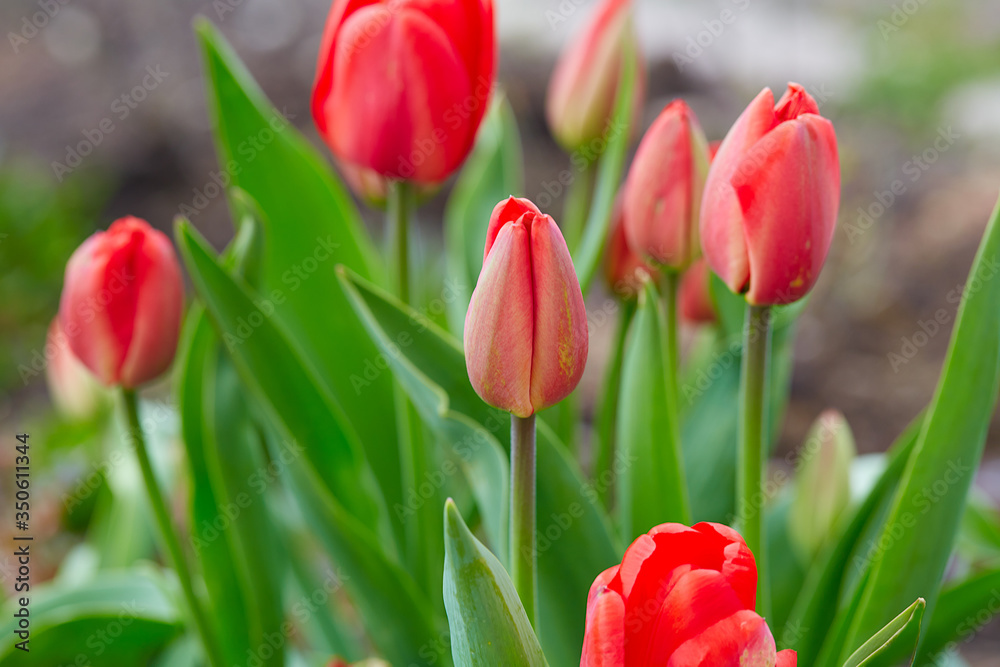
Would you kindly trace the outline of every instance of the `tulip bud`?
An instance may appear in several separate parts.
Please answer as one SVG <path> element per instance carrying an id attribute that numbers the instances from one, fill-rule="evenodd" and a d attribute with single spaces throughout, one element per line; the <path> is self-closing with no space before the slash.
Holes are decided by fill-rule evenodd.
<path id="1" fill-rule="evenodd" d="M 757 576 L 755 559 L 738 533 L 726 526 L 702 522 L 691 528 L 678 524 L 661 524 L 635 540 L 625 553 L 621 564 L 599 574 L 590 590 L 581 667 L 623 667 L 634 665 L 739 665 L 743 667 L 795 667 L 798 655 L 792 650 L 779 651 L 765 620 L 754 612 Z"/>
<path id="2" fill-rule="evenodd" d="M 658 280 L 656 271 L 643 261 L 641 257 L 630 248 L 627 242 L 623 220 L 623 209 L 622 198 L 620 194 L 614 202 L 605 260 L 605 276 L 608 286 L 617 297 L 628 301 L 636 298 L 644 275 L 649 275 Z"/>
<path id="3" fill-rule="evenodd" d="M 667 105 L 642 139 L 629 172 L 625 188 L 625 227 L 630 246 L 656 264 L 683 271 L 700 253 L 698 230 L 699 210 L 709 162 L 707 142 L 694 114 L 681 99 Z"/>
<path id="4" fill-rule="evenodd" d="M 67 336 L 71 350 L 102 383 L 133 388 L 160 375 L 168 368 L 173 359 L 178 341 L 183 305 L 183 286 L 179 265 L 170 240 L 143 220 L 133 217 L 125 217 L 114 222 L 107 231 L 94 233 L 72 255 L 67 265 L 59 312 L 60 326 Z"/>
<path id="5" fill-rule="evenodd" d="M 46 357 L 48 361 L 46 368 L 46 379 L 50 395 L 55 406 L 59 411 L 74 419 L 84 419 L 94 414 L 105 400 L 104 390 L 91 373 L 75 356 L 70 348 L 68 338 L 62 330 L 56 317 L 49 327 L 46 344 Z"/>
<path id="6" fill-rule="evenodd" d="M 424 183 L 441 182 L 459 166 L 471 149 L 480 123 L 489 105 L 494 78 L 494 25 L 492 0 L 438 0 L 360 3 L 349 0 L 335 0 L 328 17 L 320 50 L 312 100 L 312 115 L 321 135 L 339 160 L 374 171 L 385 177 Z"/>
<path id="7" fill-rule="evenodd" d="M 601 137 L 606 133 L 612 117 L 623 61 L 623 55 L 626 44 L 636 41 L 632 20 L 631 0 L 604 0 L 582 34 L 571 42 L 569 48 L 561 55 L 549 84 L 546 105 L 546 114 L 549 126 L 557 140 L 567 151 L 573 151 Z M 642 108 L 644 95 L 643 78 L 643 65 L 640 60 L 634 91 L 633 106 L 637 113 Z"/>
<path id="8" fill-rule="evenodd" d="M 794 489 L 794 500 L 789 518 L 791 537 L 806 558 L 811 559 L 820 549 L 837 527 L 837 521 L 850 502 L 850 469 L 856 454 L 854 439 L 846 419 L 839 411 L 829 410 L 824 412 L 814 424 L 802 448 L 797 465 Z"/>
<path id="9" fill-rule="evenodd" d="M 485 402 L 524 418 L 558 402 L 571 393 L 578 383 L 583 372 L 588 352 L 588 326 L 582 293 L 567 246 L 558 227 L 550 216 L 542 214 L 529 200 L 511 197 L 495 206 L 488 226 L 482 271 L 472 296 L 465 323 L 464 342 L 468 372 L 472 385 Z"/>
<path id="10" fill-rule="evenodd" d="M 695 324 L 713 324 L 717 318 L 717 314 L 710 290 L 710 270 L 705 260 L 702 258 L 695 261 L 687 270 L 682 277 L 679 291 L 679 308 L 681 317 L 686 321 Z"/>
<path id="11" fill-rule="evenodd" d="M 713 270 L 722 278 L 733 292 L 745 293 L 748 303 L 756 305 L 788 304 L 800 299 L 812 288 L 825 261 L 834 233 L 839 203 L 840 182 L 839 161 L 835 133 L 830 121 L 820 116 L 816 101 L 799 85 L 792 83 L 776 106 L 769 88 L 760 93 L 737 120 L 721 145 L 711 167 L 705 187 L 700 224 L 703 250 Z"/>

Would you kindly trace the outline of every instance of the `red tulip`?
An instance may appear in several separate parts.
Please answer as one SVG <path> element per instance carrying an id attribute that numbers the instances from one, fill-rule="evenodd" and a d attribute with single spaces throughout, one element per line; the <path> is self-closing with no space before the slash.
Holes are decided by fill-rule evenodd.
<path id="1" fill-rule="evenodd" d="M 471 149 L 478 128 L 488 106 L 494 79 L 495 46 L 492 0 L 335 0 L 327 21 L 320 51 L 312 101 L 312 115 L 321 135 L 340 160 L 391 178 L 427 183 L 442 181 L 458 167 Z"/>
<path id="2" fill-rule="evenodd" d="M 748 303 L 758 305 L 787 304 L 800 299 L 812 288 L 825 261 L 836 225 L 840 186 L 839 160 L 834 129 L 830 121 L 820 116 L 815 100 L 799 85 L 792 83 L 776 106 L 769 88 L 758 95 L 734 124 L 719 149 L 708 176 L 701 214 L 702 247 L 711 267 L 735 293 L 745 292 Z"/>
<path id="3" fill-rule="evenodd" d="M 581 35 L 575 38 L 560 58 L 549 84 L 546 105 L 546 114 L 551 131 L 562 146 L 568 150 L 574 150 L 602 137 L 607 131 L 612 116 L 626 45 L 636 41 L 632 23 L 632 9 L 630 0 L 604 0 Z M 634 91 L 634 109 L 638 112 L 642 107 L 644 95 L 642 64 L 640 60 Z"/>
<path id="4" fill-rule="evenodd" d="M 626 552 L 621 564 L 598 575 L 590 591 L 581 667 L 644 667 L 648 665 L 682 667 L 795 667 L 797 659 L 795 651 L 776 651 L 775 642 L 765 621 L 754 612 L 757 576 L 755 559 L 738 533 L 723 525 L 702 522 L 691 528 L 678 524 L 663 524 L 636 539 Z"/>
<path id="5" fill-rule="evenodd" d="M 709 162 L 707 142 L 694 114 L 681 99 L 667 105 L 642 139 L 627 178 L 624 197 L 626 235 L 632 248 L 649 258 L 653 263 L 682 271 L 701 253 L 698 237 L 699 210 Z"/>
<path id="6" fill-rule="evenodd" d="M 679 291 L 679 308 L 681 317 L 686 321 L 696 324 L 709 324 L 716 321 L 716 312 L 710 291 L 710 270 L 705 259 L 701 258 L 695 261 L 687 270 L 682 277 Z"/>
<path id="7" fill-rule="evenodd" d="M 563 236 L 552 218 L 541 213 L 530 201 L 511 197 L 495 207 L 488 226 L 483 267 L 473 294 L 465 322 L 464 343 L 468 372 L 472 385 L 485 402 L 521 417 L 526 417 L 565 398 L 577 385 L 583 372 L 588 353 L 588 327 L 581 289 Z"/>
<path id="8" fill-rule="evenodd" d="M 628 245 L 624 229 L 622 197 L 619 195 L 614 204 L 605 260 L 605 278 L 613 293 L 620 298 L 629 300 L 635 298 L 642 283 L 642 273 L 657 278 L 657 272 L 647 264 Z"/>
<path id="9" fill-rule="evenodd" d="M 67 265 L 59 312 L 59 322 L 68 339 L 71 350 L 105 385 L 120 385 L 131 389 L 162 374 L 172 362 L 178 341 L 183 305 L 183 286 L 179 265 L 170 240 L 143 220 L 133 217 L 125 217 L 114 222 L 107 231 L 94 233 L 72 255 Z"/>

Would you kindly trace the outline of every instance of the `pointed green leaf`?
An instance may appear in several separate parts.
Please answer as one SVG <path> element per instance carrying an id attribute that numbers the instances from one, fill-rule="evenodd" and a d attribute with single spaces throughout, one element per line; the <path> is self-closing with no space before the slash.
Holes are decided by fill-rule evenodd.
<path id="1" fill-rule="evenodd" d="M 918 599 L 868 640 L 846 660 L 843 667 L 858 667 L 867 666 L 872 667 L 876 664 L 882 664 L 876 660 L 886 652 L 894 648 L 897 643 L 903 645 L 903 649 L 912 655 L 919 632 L 919 626 L 926 606 L 923 599 Z"/>
<path id="2" fill-rule="evenodd" d="M 221 173 L 260 204 L 266 240 L 259 291 L 274 301 L 274 316 L 307 363 L 316 369 L 315 379 L 341 406 L 353 430 L 357 432 L 388 503 L 401 502 L 402 494 L 391 380 L 387 375 L 365 380 L 368 361 L 378 354 L 359 323 L 343 316 L 348 304 L 336 278 L 335 266 L 342 263 L 367 278 L 378 278 L 376 255 L 352 200 L 323 159 L 287 119 L 272 106 L 230 46 L 206 19 L 195 22 L 208 79 L 208 104 L 213 119 Z M 185 205 L 179 212 L 187 217 L 197 215 L 198 209 Z M 241 201 L 233 198 L 234 213 L 240 213 Z"/>
<path id="3" fill-rule="evenodd" d="M 873 555 L 872 573 L 843 652 L 849 651 L 887 620 L 891 611 L 918 597 L 924 597 L 932 614 L 944 572 L 953 548 L 968 491 L 981 454 L 1000 385 L 1000 280 L 996 280 L 1000 262 L 1000 207 L 998 203 L 983 238 L 964 291 L 943 371 L 915 448 L 894 499 L 894 505 L 882 533 L 885 547 Z"/>
<path id="4" fill-rule="evenodd" d="M 445 505 L 445 564 L 444 595 L 451 635 L 452 654 L 455 664 L 462 667 L 493 667 L 501 665 L 536 667 L 548 665 L 509 576 L 495 556 L 471 534 L 453 502 L 449 500 Z"/>

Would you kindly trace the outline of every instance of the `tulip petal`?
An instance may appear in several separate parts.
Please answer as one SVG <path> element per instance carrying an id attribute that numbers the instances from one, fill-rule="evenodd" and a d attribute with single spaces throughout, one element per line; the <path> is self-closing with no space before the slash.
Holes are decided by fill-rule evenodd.
<path id="1" fill-rule="evenodd" d="M 616 565 L 609 568 L 597 576 L 590 589 L 588 596 L 588 606 L 592 603 L 598 592 L 605 588 L 610 588 L 620 593 L 617 586 L 612 586 L 611 582 L 616 579 L 620 566 Z"/>
<path id="2" fill-rule="evenodd" d="M 625 603 L 619 593 L 601 586 L 588 604 L 587 621 L 581 663 L 581 667 L 624 667 L 624 617 Z"/>
<path id="3" fill-rule="evenodd" d="M 794 119 L 804 114 L 819 114 L 818 104 L 808 93 L 803 86 L 795 83 L 789 83 L 788 88 L 782 97 L 776 104 L 774 110 L 776 121 L 781 122 Z"/>
<path id="4" fill-rule="evenodd" d="M 777 653 L 777 658 L 776 667 L 797 667 L 797 654 L 795 650 L 787 649 Z"/>
<path id="5" fill-rule="evenodd" d="M 781 124 L 754 146 L 743 160 L 748 181 L 734 184 L 743 214 L 751 279 L 746 299 L 753 304 L 781 304 L 795 302 L 812 288 L 826 258 L 835 229 L 840 189 L 839 162 L 834 131 L 831 122 L 819 116 L 807 114 Z"/>
<path id="6" fill-rule="evenodd" d="M 533 415 L 530 390 L 534 322 L 532 315 L 534 310 L 528 230 L 522 222 L 502 226 L 485 262 L 471 300 L 465 323 L 464 338 L 465 353 L 470 380 L 477 393 L 488 403 L 522 417 Z"/>
<path id="7" fill-rule="evenodd" d="M 465 136 L 456 141 L 451 115 L 472 97 L 467 70 L 446 33 L 424 13 L 404 6 L 386 14 L 386 8 L 379 6 L 366 6 L 348 16 L 339 31 L 335 48 L 331 93 L 324 102 L 322 112 L 327 118 L 329 137 L 334 151 L 345 161 L 371 168 L 386 176 L 409 179 L 419 182 L 436 182 L 452 171 L 466 154 Z"/>
<path id="8" fill-rule="evenodd" d="M 709 264 L 731 290 L 737 293 L 742 292 L 750 278 L 750 268 L 743 225 L 743 214 L 732 180 L 743 178 L 739 171 L 748 148 L 754 145 L 775 126 L 773 93 L 765 88 L 750 104 L 739 117 L 719 147 L 706 179 L 700 218 L 701 244 Z"/>
<path id="9" fill-rule="evenodd" d="M 120 382 L 126 387 L 134 387 L 151 377 L 159 376 L 169 367 L 174 357 L 176 344 L 180 331 L 183 308 L 183 292 L 172 287 L 183 285 L 181 271 L 171 243 L 163 234 L 154 231 L 146 236 L 133 259 L 138 270 L 136 296 L 134 307 L 131 341 L 120 370 Z"/>
<path id="10" fill-rule="evenodd" d="M 753 611 L 745 610 L 736 613 L 718 622 L 697 636 L 690 639 L 678 648 L 670 657 L 667 667 L 776 667 L 776 652 L 775 643 L 766 622 Z"/>
<path id="11" fill-rule="evenodd" d="M 534 344 L 531 369 L 531 402 L 536 412 L 561 401 L 577 386 L 585 368 L 588 352 L 588 323 L 582 294 L 570 254 L 563 237 L 553 219 L 549 216 L 535 217 L 531 227 L 531 265 L 533 272 L 534 298 Z"/>
<path id="12" fill-rule="evenodd" d="M 680 577 L 663 601 L 658 613 L 647 625 L 653 629 L 648 638 L 649 645 L 645 647 L 630 642 L 626 649 L 630 660 L 642 656 L 641 664 L 664 664 L 679 646 L 700 634 L 723 619 L 745 609 L 726 579 L 718 570 L 692 570 Z"/>
<path id="13" fill-rule="evenodd" d="M 743 603 L 745 609 L 754 609 L 756 604 L 756 591 L 758 575 L 754 556 L 739 533 L 728 526 L 714 523 L 704 522 L 695 525 L 694 529 L 704 534 L 717 536 L 723 545 L 724 564 L 720 570 Z"/>
<path id="14" fill-rule="evenodd" d="M 516 222 L 526 213 L 532 213 L 536 215 L 542 215 L 539 210 L 530 200 L 511 196 L 497 204 L 494 208 L 488 226 L 483 259 L 484 263 L 501 228 L 506 224 Z"/>

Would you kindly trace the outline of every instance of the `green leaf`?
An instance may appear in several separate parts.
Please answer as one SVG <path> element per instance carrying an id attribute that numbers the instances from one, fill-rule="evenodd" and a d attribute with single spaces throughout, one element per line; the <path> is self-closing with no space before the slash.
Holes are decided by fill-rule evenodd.
<path id="1" fill-rule="evenodd" d="M 1000 385 L 1000 280 L 996 280 L 1000 250 L 1000 205 L 997 205 L 969 274 L 942 374 L 913 453 L 896 494 L 894 504 L 882 534 L 886 548 L 875 553 L 871 576 L 844 649 L 845 653 L 885 621 L 891 611 L 918 597 L 926 599 L 928 609 L 933 613 L 941 581 L 954 544 L 972 478 L 979 461 Z"/>
<path id="2" fill-rule="evenodd" d="M 519 196 L 523 191 L 523 158 L 516 118 L 505 96 L 497 93 L 491 109 L 478 132 L 475 146 L 456 181 L 449 197 L 445 212 L 445 237 L 447 249 L 448 273 L 452 282 L 448 304 L 448 317 L 451 330 L 461 337 L 467 309 L 482 266 L 487 226 L 494 207 L 508 196 Z"/>
<path id="3" fill-rule="evenodd" d="M 637 84 L 638 64 L 636 53 L 630 48 L 626 48 L 622 62 L 622 70 L 616 95 L 614 110 L 606 134 L 606 147 L 600 158 L 596 179 L 594 196 L 580 245 L 573 249 L 574 264 L 584 296 L 596 273 L 603 256 L 615 199 L 619 189 L 627 150 L 631 134 L 631 126 L 634 116 L 634 88 Z"/>
<path id="4" fill-rule="evenodd" d="M 439 435 L 441 443 L 457 461 L 475 497 L 489 541 L 500 554 L 507 554 L 509 469 L 505 454 L 494 436 L 467 415 L 478 411 L 482 403 L 473 392 L 466 373 L 456 374 L 449 369 L 464 368 L 464 355 L 456 341 L 419 313 L 386 292 L 346 270 L 341 270 L 340 277 L 351 304 L 427 425 Z M 434 472 L 444 480 L 455 472 L 452 463 Z M 413 511 L 412 503 L 394 508 L 397 513 L 407 517 Z"/>
<path id="5" fill-rule="evenodd" d="M 846 660 L 843 667 L 861 667 L 865 665 L 872 667 L 876 664 L 882 664 L 877 659 L 898 644 L 902 644 L 905 649 L 912 655 L 919 632 L 920 622 L 926 606 L 924 599 L 918 599 L 869 639 Z"/>
<path id="6" fill-rule="evenodd" d="M 228 44 L 206 19 L 196 23 L 209 83 L 208 103 L 216 128 L 216 141 L 222 173 L 251 196 L 266 215 L 261 217 L 266 239 L 259 291 L 275 304 L 274 316 L 309 366 L 314 367 L 316 380 L 341 406 L 353 430 L 357 432 L 388 503 L 401 502 L 402 494 L 391 379 L 384 374 L 368 380 L 370 362 L 377 352 L 358 322 L 343 316 L 348 304 L 336 278 L 335 266 L 342 263 L 367 278 L 379 278 L 377 257 L 350 197 L 325 162 L 298 131 L 269 102 Z M 189 218 L 198 211 L 184 206 L 180 212 Z M 240 213 L 241 202 L 233 198 L 234 213 Z"/>
<path id="7" fill-rule="evenodd" d="M 205 243 L 188 223 L 182 221 L 177 228 L 178 243 L 188 271 L 225 346 L 239 369 L 244 382 L 290 440 L 304 447 L 306 456 L 325 482 L 328 489 L 340 503 L 362 521 L 386 533 L 384 509 L 379 507 L 380 497 L 364 456 L 341 408 L 323 388 L 311 367 L 299 356 L 278 322 L 270 318 L 274 306 L 268 298 L 255 299 L 242 281 L 228 275 L 212 256 Z"/>
<path id="8" fill-rule="evenodd" d="M 103 574 L 89 582 L 71 587 L 58 584 L 33 586 L 30 604 L 30 629 L 29 654 L 15 648 L 18 619 L 12 616 L 18 610 L 13 599 L 4 606 L 0 631 L 5 639 L 0 645 L 0 666 L 35 665 L 76 665 L 81 655 L 87 664 L 128 665 L 148 664 L 149 658 L 183 630 L 173 596 L 166 592 L 160 577 L 150 572 L 132 570 Z"/>
<path id="9" fill-rule="evenodd" d="M 577 465 L 547 425 L 539 419 L 537 447 L 538 483 L 538 560 L 541 627 L 539 637 L 551 662 L 558 665 L 579 663 L 588 589 L 598 573 L 620 561 L 621 551 L 594 484 L 585 481 Z M 482 467 L 481 472 L 468 471 L 472 485 L 486 483 L 480 477 L 496 474 L 497 468 L 508 469 L 504 453 L 496 454 L 500 445 L 509 447 L 509 415 L 486 405 L 475 392 L 468 379 L 464 356 L 456 339 L 382 291 L 346 271 L 343 278 L 356 298 L 356 310 L 382 348 L 392 352 L 385 357 L 412 401 L 430 423 L 441 422 L 443 409 L 448 420 L 458 424 L 468 423 L 468 430 L 455 433 L 448 442 L 460 443 L 461 460 Z M 505 485 L 501 508 L 506 518 L 508 499 Z M 505 546 L 495 551 L 505 560 L 508 556 Z M 498 530 L 506 536 L 505 518 Z M 474 489 L 477 494 L 486 495 L 483 489 Z M 484 524 L 496 521 L 484 516 Z M 488 495 L 499 496 L 499 488 Z M 499 511 L 495 507 L 480 511 Z M 488 535 L 494 531 L 486 524 Z"/>
<path id="10" fill-rule="evenodd" d="M 444 595 L 451 635 L 452 654 L 455 664 L 461 667 L 493 667 L 499 665 L 537 667 L 548 665 L 509 576 L 495 556 L 472 535 L 453 502 L 449 500 L 445 505 L 445 562 Z"/>
<path id="11" fill-rule="evenodd" d="M 620 529 L 625 540 L 629 542 L 659 524 L 666 522 L 690 523 L 690 512 L 681 453 L 681 444 L 678 440 L 679 425 L 669 420 L 666 360 L 664 356 L 664 316 L 658 294 L 650 281 L 646 281 L 639 296 L 639 307 L 632 326 L 631 339 L 625 353 L 620 389 L 618 426 L 616 435 L 622 466 L 616 481 Z"/>

